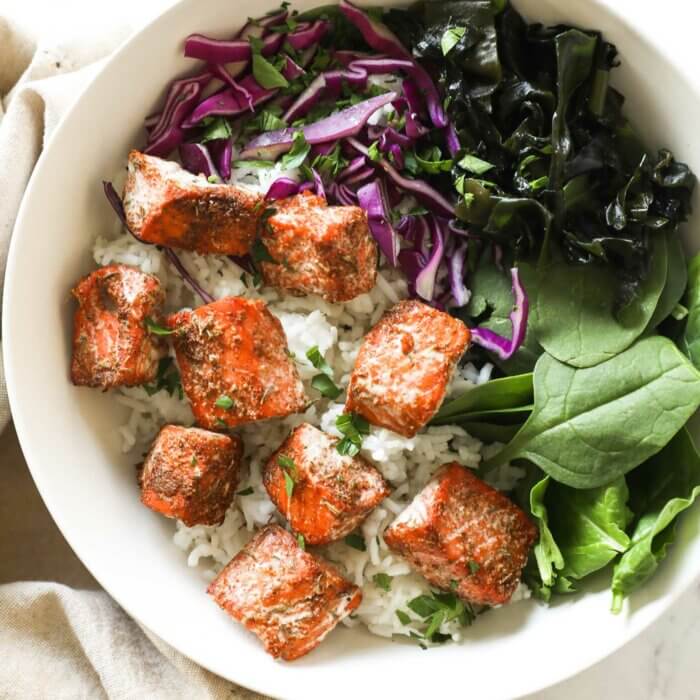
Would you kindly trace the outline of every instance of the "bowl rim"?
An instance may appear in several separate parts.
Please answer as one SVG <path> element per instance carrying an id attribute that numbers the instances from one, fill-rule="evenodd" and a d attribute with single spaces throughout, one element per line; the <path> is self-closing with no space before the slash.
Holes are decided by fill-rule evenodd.
<path id="1" fill-rule="evenodd" d="M 48 140 L 44 145 L 25 189 L 10 239 L 3 290 L 2 317 L 3 357 L 8 398 L 18 440 L 33 480 L 42 499 L 56 526 L 71 548 L 109 596 L 136 622 L 160 638 L 180 654 L 218 677 L 263 695 L 270 695 L 264 682 L 247 676 L 244 687 L 241 681 L 232 680 L 193 650 L 186 651 L 167 635 L 160 637 L 144 619 L 147 615 L 138 615 L 133 612 L 132 606 L 103 579 L 103 572 L 92 565 L 89 550 L 64 529 L 61 516 L 56 514 L 53 498 L 42 477 L 42 469 L 37 467 L 38 459 L 34 454 L 33 442 L 21 408 L 20 392 L 12 370 L 15 363 L 14 351 L 8 331 L 9 308 L 15 303 L 14 292 L 20 234 L 25 228 L 25 219 L 33 201 L 36 184 L 50 159 L 54 142 L 59 140 L 88 95 L 99 85 L 104 77 L 142 37 L 181 12 L 193 0 L 179 0 L 150 19 L 131 34 L 108 56 L 60 119 Z M 700 569 L 680 588 L 658 601 L 652 613 L 630 625 L 623 638 L 599 646 L 597 650 L 578 661 L 549 674 L 546 679 L 522 679 L 522 687 L 513 698 L 526 696 L 557 685 L 593 667 L 620 650 L 658 620 L 691 587 L 700 581 Z M 666 51 L 647 33 L 643 32 L 625 16 L 622 8 L 612 0 L 587 0 L 588 4 L 596 6 L 612 16 L 633 35 L 636 41 L 655 52 L 696 91 L 700 91 L 700 79 L 695 80 L 689 65 L 678 60 L 675 53 Z M 294 693 L 290 698 L 303 697 Z M 338 0 L 328 0 L 334 5 Z M 694 215 L 700 218 L 700 211 Z M 380 4 L 377 0 L 371 4 Z"/>

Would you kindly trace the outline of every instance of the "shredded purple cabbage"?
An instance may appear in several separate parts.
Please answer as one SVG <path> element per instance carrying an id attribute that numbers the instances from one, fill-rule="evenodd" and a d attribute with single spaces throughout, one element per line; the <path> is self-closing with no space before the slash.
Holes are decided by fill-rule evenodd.
<path id="1" fill-rule="evenodd" d="M 398 236 L 392 225 L 390 218 L 390 212 L 383 182 L 378 178 L 372 182 L 365 185 L 357 191 L 359 206 L 366 211 L 370 230 L 380 249 L 392 266 L 397 266 L 400 247 Z"/>
<path id="2" fill-rule="evenodd" d="M 389 92 L 363 101 L 311 124 L 297 128 L 287 128 L 263 133 L 249 142 L 241 153 L 241 158 L 275 158 L 291 148 L 294 136 L 297 131 L 301 130 L 307 142 L 311 144 L 323 143 L 349 137 L 359 132 L 366 123 L 370 116 L 380 108 L 389 103 L 396 97 L 396 93 Z"/>
<path id="3" fill-rule="evenodd" d="M 520 280 L 518 268 L 511 268 L 512 287 L 514 298 L 514 306 L 510 316 L 512 328 L 512 337 L 508 339 L 486 328 L 475 328 L 471 330 L 472 340 L 477 344 L 494 353 L 504 360 L 511 358 L 522 344 L 526 335 L 529 310 L 529 301 L 525 290 Z"/>
<path id="4" fill-rule="evenodd" d="M 206 145 L 197 143 L 182 143 L 179 148 L 180 157 L 183 167 L 190 172 L 196 175 L 203 175 L 208 178 L 212 176 L 220 177 Z"/>

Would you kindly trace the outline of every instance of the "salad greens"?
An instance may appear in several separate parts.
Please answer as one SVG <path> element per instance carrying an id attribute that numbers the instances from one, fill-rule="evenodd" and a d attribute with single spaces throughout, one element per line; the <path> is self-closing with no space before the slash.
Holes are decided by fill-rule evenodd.
<path id="1" fill-rule="evenodd" d="M 633 469 L 662 448 L 679 431 L 700 405 L 700 374 L 669 339 L 655 336 L 640 341 L 624 352 L 594 367 L 580 369 L 564 364 L 546 353 L 539 359 L 534 372 L 534 408 L 527 422 L 501 452 L 485 462 L 485 467 L 518 458 L 528 459 L 558 481 L 576 488 L 592 488 L 607 484 Z"/>
<path id="2" fill-rule="evenodd" d="M 527 470 L 514 495 L 537 523 L 540 535 L 526 572 L 530 586 L 542 598 L 574 591 L 593 573 L 612 570 L 613 610 L 654 572 L 671 544 L 678 515 L 692 505 L 700 492 L 700 458 L 685 426 L 700 404 L 700 254 L 687 263 L 678 230 L 688 217 L 696 176 L 667 150 L 650 151 L 633 129 L 611 75 L 619 61 L 616 48 L 597 31 L 562 25 L 529 24 L 507 0 L 424 0 L 407 9 L 365 10 L 343 0 L 338 4 L 266 19 L 262 35 L 223 41 L 192 34 L 185 42 L 185 55 L 204 61 L 211 72 L 173 82 L 162 112 L 151 121 L 146 152 L 164 156 L 175 148 L 196 145 L 225 181 L 235 147 L 237 166 L 298 169 L 305 183 L 281 177 L 266 194 L 269 200 L 310 189 L 333 204 L 358 205 L 374 210 L 372 233 L 406 275 L 410 293 L 463 319 L 473 330 L 470 360 L 494 362 L 500 376 L 445 403 L 431 424 L 457 424 L 482 441 L 503 443 L 501 449 L 482 464 L 484 472 L 514 459 Z M 407 608 L 426 623 L 425 638 L 440 642 L 440 625 L 452 619 L 470 623 L 474 613 L 450 592 L 410 600 Z M 359 415 L 337 417 L 338 453 L 357 455 L 370 426 Z M 324 396 L 335 400 L 342 393 L 317 347 L 306 356 L 318 371 L 312 385 Z M 182 392 L 176 368 L 164 363 L 150 391 Z M 272 259 L 258 239 L 246 264 Z M 396 204 L 408 194 L 417 201 L 405 215 L 396 215 Z M 294 464 L 283 466 L 288 496 L 294 488 Z M 215 76 L 228 78 L 219 93 L 203 90 Z M 401 74 L 401 89 L 371 77 Z M 364 552 L 365 541 L 356 532 L 344 540 Z M 109 200 L 123 218 L 119 197 L 105 185 Z M 231 76 L 226 67 L 238 63 L 250 74 Z M 385 123 L 369 123 L 379 107 L 386 113 Z M 165 250 L 182 275 L 187 273 L 171 250 Z M 376 579 L 377 586 L 389 591 L 391 579 Z M 407 611 L 397 612 L 402 624 L 412 620 Z M 151 322 L 151 333 L 169 333 Z M 210 296 L 189 280 L 205 301 Z"/>

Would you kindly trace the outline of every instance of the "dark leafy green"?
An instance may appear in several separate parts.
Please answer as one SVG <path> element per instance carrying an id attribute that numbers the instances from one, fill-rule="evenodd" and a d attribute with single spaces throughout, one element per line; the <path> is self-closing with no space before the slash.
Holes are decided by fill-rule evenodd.
<path id="1" fill-rule="evenodd" d="M 549 527 L 565 562 L 558 575 L 569 579 L 580 579 L 604 567 L 629 547 L 630 539 L 625 531 L 632 518 L 632 513 L 627 507 L 629 492 L 624 478 L 620 477 L 608 485 L 590 489 L 574 489 L 554 482 L 550 484 L 546 496 L 546 505 L 549 517 Z"/>
<path id="2" fill-rule="evenodd" d="M 630 504 L 637 516 L 631 538 L 631 545 L 615 566 L 612 583 L 613 597 L 612 610 L 617 613 L 621 608 L 623 599 L 647 580 L 656 570 L 661 560 L 665 557 L 672 542 L 677 517 L 694 503 L 700 494 L 700 457 L 687 429 L 683 428 L 665 448 L 629 475 Z"/>
<path id="3" fill-rule="evenodd" d="M 531 403 L 533 396 L 533 378 L 531 373 L 495 379 L 475 387 L 467 391 L 459 397 L 443 404 L 432 423 L 439 424 L 454 422 L 472 413 L 495 410 L 508 409 L 524 406 Z"/>
<path id="4" fill-rule="evenodd" d="M 558 481 L 575 488 L 592 488 L 610 483 L 660 450 L 686 422 L 700 405 L 700 375 L 670 340 L 662 337 L 652 337 L 640 341 L 624 352 L 594 367 L 579 370 L 562 363 L 546 353 L 539 359 L 534 372 L 534 409 L 529 419 L 504 450 L 484 463 L 484 468 L 516 458 L 528 459 Z"/>
<path id="5" fill-rule="evenodd" d="M 535 336 L 545 350 L 562 362 L 579 367 L 589 367 L 613 357 L 631 345 L 647 328 L 657 306 L 666 282 L 667 262 L 665 237 L 660 236 L 655 246 L 651 272 L 640 286 L 636 299 L 615 315 L 615 290 L 618 283 L 610 269 L 599 265 L 573 266 L 562 263 L 554 263 L 543 268 L 540 273 L 532 320 Z"/>
<path id="6" fill-rule="evenodd" d="M 680 346 L 696 367 L 700 369 L 700 253 L 691 259 L 688 268 L 688 287 L 684 298 L 685 306 L 688 311 L 685 326 L 680 341 Z"/>

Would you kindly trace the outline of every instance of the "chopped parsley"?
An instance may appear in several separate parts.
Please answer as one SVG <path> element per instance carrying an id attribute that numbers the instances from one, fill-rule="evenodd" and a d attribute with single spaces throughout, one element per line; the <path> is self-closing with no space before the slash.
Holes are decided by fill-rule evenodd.
<path id="1" fill-rule="evenodd" d="M 354 456 L 358 454 L 362 444 L 363 436 L 369 435 L 369 424 L 365 419 L 356 414 L 351 413 L 349 414 L 340 414 L 336 419 L 336 427 L 344 437 L 337 443 L 336 448 L 341 455 L 345 455 Z"/>
<path id="2" fill-rule="evenodd" d="M 215 406 L 226 410 L 230 410 L 234 406 L 234 402 L 229 396 L 225 395 L 221 395 L 215 402 Z"/>
<path id="3" fill-rule="evenodd" d="M 285 489 L 288 501 L 288 507 L 291 500 L 296 482 L 295 480 L 297 475 L 295 461 L 286 455 L 280 454 L 277 458 L 277 463 L 282 469 L 285 482 Z"/>
<path id="4" fill-rule="evenodd" d="M 447 29 L 443 34 L 441 38 L 441 49 L 444 57 L 459 43 L 459 42 L 464 36 L 466 32 L 466 27 L 455 26 Z"/>
<path id="5" fill-rule="evenodd" d="M 351 533 L 344 538 L 344 542 L 349 546 L 359 551 L 366 551 L 366 546 L 364 538 L 360 534 L 356 533 Z"/>
<path id="6" fill-rule="evenodd" d="M 215 420 L 215 422 L 218 427 L 227 428 L 229 427 L 225 420 L 222 419 L 218 417 Z"/>
<path id="7" fill-rule="evenodd" d="M 391 582 L 393 577 L 385 573 L 378 573 L 373 576 L 373 581 L 376 586 L 385 591 L 389 592 L 391 588 Z"/>
<path id="8" fill-rule="evenodd" d="M 214 140 L 227 139 L 231 138 L 232 132 L 229 121 L 224 117 L 218 115 L 213 117 L 207 117 L 202 120 L 203 131 L 198 140 L 202 143 Z"/>
<path id="9" fill-rule="evenodd" d="M 212 174 L 207 177 L 207 181 L 211 184 L 216 184 L 220 182 L 220 180 L 219 176 L 215 174 Z"/>
<path id="10" fill-rule="evenodd" d="M 467 154 L 457 163 L 461 168 L 477 175 L 481 175 L 494 168 L 494 165 L 473 155 Z"/>
<path id="11" fill-rule="evenodd" d="M 242 160 L 240 161 L 236 161 L 232 164 L 234 168 L 240 168 L 261 169 L 274 167 L 274 162 L 265 160 Z"/>
<path id="12" fill-rule="evenodd" d="M 438 174 L 442 172 L 448 172 L 452 169 L 453 163 L 452 159 L 443 159 L 441 151 L 439 147 L 435 146 L 422 152 L 422 155 L 415 154 L 416 161 L 421 170 L 429 174 Z"/>
<path id="13" fill-rule="evenodd" d="M 396 610 L 396 615 L 400 622 L 404 625 L 410 624 L 411 620 L 410 616 L 405 612 L 401 610 Z"/>
<path id="14" fill-rule="evenodd" d="M 168 395 L 172 396 L 177 392 L 178 397 L 182 400 L 184 395 L 179 372 L 175 366 L 172 357 L 167 356 L 159 360 L 155 381 L 153 384 L 144 384 L 143 388 L 150 397 L 163 389 L 167 391 Z"/>
<path id="15" fill-rule="evenodd" d="M 307 350 L 306 355 L 307 359 L 311 362 L 312 366 L 317 369 L 330 376 L 332 375 L 332 369 L 326 362 L 317 345 L 315 345 Z"/>
<path id="16" fill-rule="evenodd" d="M 424 637 L 433 642 L 439 643 L 447 640 L 450 636 L 439 633 L 441 625 L 456 619 L 463 627 L 471 624 L 475 618 L 475 614 L 471 606 L 461 600 L 453 593 L 433 592 L 432 595 L 420 595 L 407 603 L 408 607 L 428 624 Z"/>
<path id="17" fill-rule="evenodd" d="M 193 455 L 190 463 L 193 467 L 197 466 L 198 462 L 197 457 L 196 455 Z"/>
<path id="18" fill-rule="evenodd" d="M 266 59 L 261 53 L 263 43 L 258 37 L 250 37 L 249 41 L 252 51 L 252 72 L 255 79 L 260 86 L 266 89 L 285 88 L 289 86 L 289 82 L 275 65 Z"/>
<path id="19" fill-rule="evenodd" d="M 176 332 L 172 329 L 169 329 L 156 323 L 151 317 L 146 317 L 145 324 L 148 331 L 149 332 L 155 335 L 162 336 L 168 336 Z"/>
<path id="20" fill-rule="evenodd" d="M 379 145 L 377 141 L 375 141 L 369 146 L 368 151 L 368 157 L 373 161 L 379 161 L 381 158 L 381 154 L 379 150 Z"/>
<path id="21" fill-rule="evenodd" d="M 325 398 L 334 399 L 338 398 L 341 395 L 342 391 L 333 381 L 330 377 L 325 374 L 316 374 L 311 381 L 311 386 L 322 394 Z"/>
<path id="22" fill-rule="evenodd" d="M 306 549 L 305 539 L 303 535 L 298 533 L 297 538 L 297 542 L 299 546 L 302 550 Z"/>
<path id="23" fill-rule="evenodd" d="M 260 238 L 256 238 L 251 250 L 251 257 L 255 263 L 264 262 L 275 262 L 275 261 L 270 254 L 267 248 Z"/>
<path id="24" fill-rule="evenodd" d="M 312 163 L 312 167 L 318 171 L 323 176 L 334 178 L 342 170 L 348 165 L 348 161 L 341 155 L 340 143 L 337 143 L 332 151 L 326 155 L 320 154 L 316 156 Z"/>
<path id="25" fill-rule="evenodd" d="M 290 169 L 299 168 L 306 159 L 311 149 L 305 138 L 303 130 L 297 130 L 294 134 L 291 149 L 282 157 L 281 164 L 281 168 L 285 170 Z"/>
<path id="26" fill-rule="evenodd" d="M 411 209 L 408 213 L 409 216 L 420 216 L 428 214 L 429 212 L 425 207 L 421 206 L 416 206 Z"/>
<path id="27" fill-rule="evenodd" d="M 480 566 L 476 561 L 470 560 L 468 563 L 469 568 L 470 572 L 473 576 L 475 574 L 479 571 L 480 567 Z"/>
<path id="28" fill-rule="evenodd" d="M 238 497 L 239 496 L 246 496 L 251 495 L 254 493 L 254 489 L 250 486 L 237 492 Z"/>

